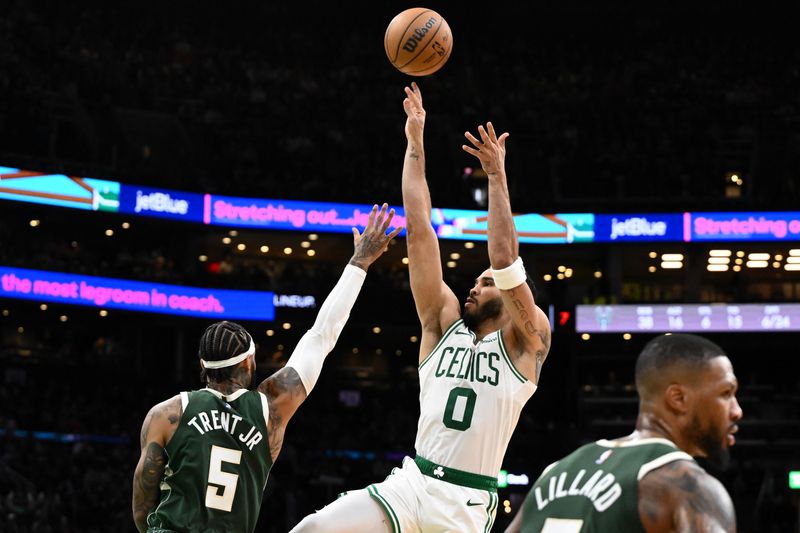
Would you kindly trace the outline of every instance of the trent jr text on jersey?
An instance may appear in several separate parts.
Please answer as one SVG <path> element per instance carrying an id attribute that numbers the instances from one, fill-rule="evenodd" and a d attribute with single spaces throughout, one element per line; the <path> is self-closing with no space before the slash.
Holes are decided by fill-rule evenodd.
<path id="1" fill-rule="evenodd" d="M 257 428 L 244 421 L 241 416 L 227 412 L 214 409 L 207 412 L 200 412 L 186 423 L 193 427 L 202 435 L 210 431 L 221 430 L 226 431 L 236 438 L 237 436 L 236 429 L 240 429 L 238 436 L 239 441 L 243 443 L 252 451 L 255 446 L 263 439 L 263 436 Z"/>

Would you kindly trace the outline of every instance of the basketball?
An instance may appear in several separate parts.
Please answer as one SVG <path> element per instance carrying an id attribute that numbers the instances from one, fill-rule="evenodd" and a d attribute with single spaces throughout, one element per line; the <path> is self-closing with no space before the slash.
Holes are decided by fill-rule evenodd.
<path id="1" fill-rule="evenodd" d="M 424 76 L 432 74 L 440 69 L 447 61 L 451 53 L 453 44 L 453 37 L 449 26 L 442 16 L 432 10 L 424 8 L 411 8 L 400 13 L 392 19 L 387 28 L 384 39 L 384 47 L 389 60 L 399 71 L 412 76 Z"/>

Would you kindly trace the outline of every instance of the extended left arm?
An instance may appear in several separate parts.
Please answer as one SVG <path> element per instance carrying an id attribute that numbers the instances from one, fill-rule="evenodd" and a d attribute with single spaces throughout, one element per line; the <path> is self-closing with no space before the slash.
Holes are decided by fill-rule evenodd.
<path id="1" fill-rule="evenodd" d="M 495 284 L 499 288 L 506 308 L 511 316 L 512 324 L 509 346 L 525 375 L 536 383 L 550 346 L 550 326 L 546 315 L 536 306 L 531 288 L 526 284 L 526 276 L 519 253 L 518 235 L 513 220 L 504 162 L 505 158 L 505 143 L 509 133 L 503 133 L 498 139 L 491 121 L 485 127 L 479 126 L 480 141 L 467 131 L 465 135 L 475 148 L 464 145 L 463 149 L 478 158 L 488 177 L 489 212 L 488 217 L 488 251 Z"/>
<path id="2" fill-rule="evenodd" d="M 280 450 L 286 425 L 316 384 L 326 357 L 334 347 L 360 292 L 368 268 L 386 249 L 389 243 L 403 228 L 398 228 L 386 234 L 395 211 L 386 212 L 388 206 L 384 204 L 379 213 L 377 204 L 373 209 L 363 235 L 354 228 L 355 251 L 338 282 L 322 304 L 314 324 L 301 338 L 285 367 L 266 379 L 258 386 L 258 390 L 266 395 L 269 402 L 269 435 L 271 455 L 274 461 Z"/>

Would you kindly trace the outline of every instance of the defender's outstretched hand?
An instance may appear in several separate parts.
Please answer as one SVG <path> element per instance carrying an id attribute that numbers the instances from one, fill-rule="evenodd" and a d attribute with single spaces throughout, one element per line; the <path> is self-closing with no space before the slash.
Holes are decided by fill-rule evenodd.
<path id="1" fill-rule="evenodd" d="M 404 90 L 407 96 L 402 103 L 407 116 L 405 131 L 408 141 L 413 142 L 422 143 L 426 113 L 423 105 L 421 91 L 416 82 L 412 82 L 411 88 L 405 86 Z"/>
<path id="2" fill-rule="evenodd" d="M 488 122 L 485 129 L 483 125 L 478 126 L 478 132 L 480 136 L 480 140 L 476 138 L 469 132 L 465 132 L 465 136 L 472 144 L 474 148 L 466 145 L 462 145 L 463 150 L 478 158 L 484 171 L 491 178 L 501 172 L 505 172 L 504 163 L 506 150 L 505 145 L 506 139 L 510 136 L 507 132 L 503 134 L 498 138 L 491 122 Z"/>
<path id="3" fill-rule="evenodd" d="M 395 213 L 394 209 L 389 210 L 387 215 L 388 204 L 384 203 L 378 213 L 378 204 L 374 205 L 363 233 L 356 228 L 352 228 L 354 239 L 354 254 L 349 262 L 365 270 L 387 250 L 389 242 L 403 230 L 401 226 L 386 234 Z"/>

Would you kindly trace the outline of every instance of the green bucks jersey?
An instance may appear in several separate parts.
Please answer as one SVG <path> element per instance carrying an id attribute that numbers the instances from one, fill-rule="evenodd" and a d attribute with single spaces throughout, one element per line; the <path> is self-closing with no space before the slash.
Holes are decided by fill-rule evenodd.
<path id="1" fill-rule="evenodd" d="M 161 484 L 161 502 L 147 518 L 148 531 L 205 532 L 252 532 L 256 525 L 268 474 L 272 464 L 268 442 L 267 425 L 269 409 L 266 396 L 260 392 L 241 389 L 226 396 L 210 388 L 197 391 L 181 393 L 182 415 L 177 429 L 166 447 L 167 461 L 164 478 Z"/>
<path id="2" fill-rule="evenodd" d="M 627 441 L 614 441 L 602 440 L 585 445 L 563 459 L 547 467 L 532 488 L 523 505 L 522 533 L 597 533 L 610 532 L 645 533 L 639 517 L 638 506 L 638 482 L 649 472 L 673 461 L 680 460 L 693 460 L 689 455 L 681 451 L 669 440 L 656 438 Z"/>

